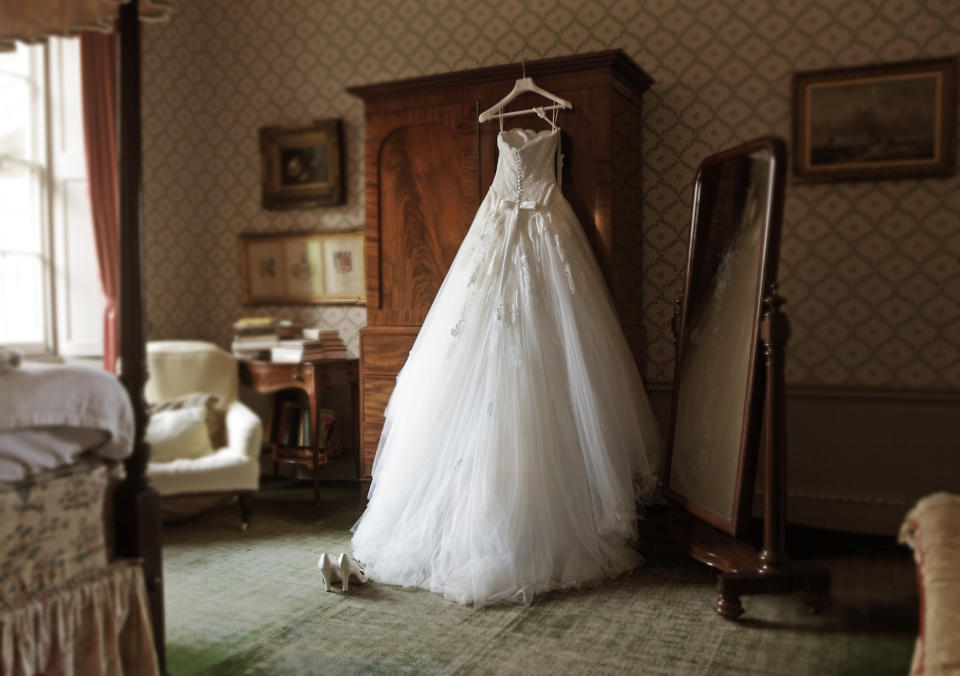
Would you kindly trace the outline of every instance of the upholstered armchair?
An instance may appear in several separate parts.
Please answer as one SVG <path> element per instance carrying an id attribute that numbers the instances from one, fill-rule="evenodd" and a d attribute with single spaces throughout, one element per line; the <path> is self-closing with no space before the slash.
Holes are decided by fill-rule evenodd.
<path id="1" fill-rule="evenodd" d="M 259 457 L 262 439 L 262 426 L 258 417 L 238 399 L 238 375 L 236 358 L 214 344 L 198 341 L 171 340 L 148 342 L 147 347 L 149 378 L 145 390 L 145 398 L 154 410 L 187 399 L 193 394 L 215 395 L 216 399 L 206 398 L 217 414 L 223 429 L 215 440 L 199 451 L 184 444 L 179 449 L 176 444 L 159 444 L 149 464 L 147 473 L 161 497 L 233 493 L 238 494 L 241 512 L 241 528 L 246 531 L 251 515 L 251 499 L 259 484 Z M 151 420 L 148 436 L 155 421 Z"/>

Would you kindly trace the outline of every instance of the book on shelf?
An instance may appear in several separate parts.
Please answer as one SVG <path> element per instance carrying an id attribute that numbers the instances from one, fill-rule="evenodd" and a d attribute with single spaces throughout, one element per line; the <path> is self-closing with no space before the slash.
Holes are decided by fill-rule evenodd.
<path id="1" fill-rule="evenodd" d="M 338 330 L 334 329 L 322 329 L 318 327 L 307 327 L 302 330 L 302 335 L 304 338 L 317 340 L 326 339 L 334 339 L 340 342 L 340 335 Z"/>
<path id="2" fill-rule="evenodd" d="M 276 327 L 276 332 L 280 339 L 293 339 L 300 336 L 303 330 L 303 323 L 294 320 L 282 319 L 277 322 Z"/>
<path id="3" fill-rule="evenodd" d="M 277 345 L 280 347 L 299 348 L 306 349 L 323 347 L 322 341 L 303 338 L 293 338 L 291 339 L 280 339 Z"/>
<path id="4" fill-rule="evenodd" d="M 237 349 L 235 347 L 232 351 L 233 356 L 239 359 L 248 360 L 261 360 L 265 361 L 270 360 L 270 353 L 269 349 L 259 349 L 251 350 Z"/>
<path id="5" fill-rule="evenodd" d="M 280 364 L 298 364 L 304 361 L 320 361 L 324 359 L 346 359 L 347 355 L 346 350 L 317 350 L 305 351 L 282 347 L 275 347 L 270 349 L 270 361 Z"/>
<path id="6" fill-rule="evenodd" d="M 295 402 L 288 401 L 283 403 L 281 416 L 283 425 L 279 456 L 307 458 L 312 458 L 312 426 L 309 408 Z M 340 454 L 342 447 L 342 433 L 333 410 L 322 408 L 318 410 L 320 419 L 320 428 L 318 448 L 327 450 L 328 459 Z"/>
<path id="7" fill-rule="evenodd" d="M 276 346 L 270 349 L 270 357 L 271 361 L 279 363 L 297 363 L 305 361 L 318 360 L 326 358 L 323 349 L 307 350 L 297 348 Z"/>
<path id="8" fill-rule="evenodd" d="M 279 326 L 282 322 L 273 317 L 243 317 L 236 320 L 233 325 L 234 334 L 231 346 L 232 353 L 237 357 L 243 359 L 269 359 L 269 350 L 276 345 L 280 337 Z"/>
<path id="9" fill-rule="evenodd" d="M 273 333 L 276 331 L 277 321 L 275 317 L 243 317 L 238 319 L 234 322 L 233 327 L 235 334 L 244 334 Z"/>
<path id="10" fill-rule="evenodd" d="M 268 348 L 278 344 L 279 339 L 276 334 L 264 334 L 262 335 L 239 335 L 235 336 L 231 345 L 244 349 Z"/>
<path id="11" fill-rule="evenodd" d="M 266 336 L 255 339 L 240 339 L 236 336 L 231 345 L 231 351 L 234 356 L 243 359 L 269 359 L 270 351 L 277 344 L 277 340 L 276 336 Z"/>
<path id="12" fill-rule="evenodd" d="M 284 447 L 294 447 L 299 445 L 302 437 L 302 425 L 301 418 L 303 413 L 308 413 L 308 411 L 294 402 L 287 401 L 282 404 L 280 411 L 280 445 Z"/>
<path id="13" fill-rule="evenodd" d="M 321 349 L 303 350 L 295 348 L 283 347 L 276 346 L 270 349 L 270 360 L 277 363 L 298 363 L 308 361 L 312 361 L 336 359 L 346 359 L 346 350 L 331 350 Z"/>
<path id="14" fill-rule="evenodd" d="M 329 359 L 346 359 L 346 346 L 336 329 L 328 330 L 314 327 L 303 329 L 300 337 L 292 338 L 280 338 L 274 345 L 270 346 L 270 357 L 272 361 L 282 363 L 293 363 Z"/>

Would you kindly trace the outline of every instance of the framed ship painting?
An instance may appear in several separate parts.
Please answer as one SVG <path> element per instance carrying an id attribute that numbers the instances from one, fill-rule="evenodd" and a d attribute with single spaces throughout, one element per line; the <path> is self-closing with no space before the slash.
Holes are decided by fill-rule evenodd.
<path id="1" fill-rule="evenodd" d="M 793 154 L 795 176 L 813 181 L 897 178 L 953 174 L 956 166 L 955 147 L 957 92 L 957 59 L 948 58 L 797 73 L 793 76 Z"/>

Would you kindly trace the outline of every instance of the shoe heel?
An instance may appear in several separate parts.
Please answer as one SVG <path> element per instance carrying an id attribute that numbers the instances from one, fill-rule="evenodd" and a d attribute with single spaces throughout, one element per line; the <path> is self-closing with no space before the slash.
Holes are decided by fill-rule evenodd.
<path id="1" fill-rule="evenodd" d="M 323 582 L 324 591 L 333 591 L 333 586 L 336 581 L 335 577 L 336 569 L 332 560 L 326 553 L 322 553 L 318 561 L 318 568 L 320 571 Z"/>
<path id="2" fill-rule="evenodd" d="M 364 571 L 358 562 L 347 554 L 343 553 L 338 557 L 336 569 L 342 581 L 342 588 L 344 592 L 348 591 L 349 582 L 352 576 L 358 585 L 367 582 L 367 577 Z"/>

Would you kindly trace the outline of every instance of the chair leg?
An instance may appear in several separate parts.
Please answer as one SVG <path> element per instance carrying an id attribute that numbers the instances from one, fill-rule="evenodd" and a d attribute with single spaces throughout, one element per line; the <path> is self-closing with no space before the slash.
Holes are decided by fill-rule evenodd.
<path id="1" fill-rule="evenodd" d="M 238 499 L 241 515 L 241 531 L 247 532 L 251 518 L 253 492 L 240 492 L 238 495 Z"/>

